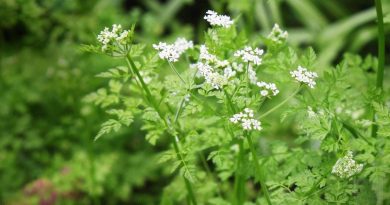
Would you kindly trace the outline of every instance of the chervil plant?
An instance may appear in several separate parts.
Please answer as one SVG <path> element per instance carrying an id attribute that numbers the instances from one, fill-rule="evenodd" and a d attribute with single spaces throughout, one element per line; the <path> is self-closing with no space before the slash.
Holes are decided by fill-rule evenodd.
<path id="1" fill-rule="evenodd" d="M 204 18 L 210 25 L 204 36 L 204 42 L 195 43 L 182 37 L 166 42 L 157 42 L 151 46 L 134 41 L 134 27 L 125 31 L 119 24 L 105 29 L 97 36 L 98 44 L 86 49 L 118 58 L 123 65 L 108 70 L 97 76 L 109 79 L 108 86 L 86 97 L 103 108 L 113 117 L 104 123 L 95 139 L 129 125 L 136 119 L 142 119 L 147 141 L 154 145 L 165 139 L 170 141 L 171 146 L 161 153 L 160 161 L 176 176 L 163 192 L 161 204 L 331 204 L 389 204 L 390 142 L 390 115 L 388 105 L 384 104 L 388 94 L 382 89 L 384 59 L 381 53 L 379 60 L 370 56 L 363 59 L 358 56 L 346 55 L 342 63 L 330 69 L 316 67 L 316 53 L 310 48 L 300 52 L 287 44 L 288 34 L 276 24 L 270 33 L 250 41 L 229 16 L 207 11 Z M 288 125 L 296 140 L 288 142 L 272 137 L 277 135 L 273 128 L 278 124 Z M 379 32 L 383 41 L 383 19 L 378 8 Z"/>

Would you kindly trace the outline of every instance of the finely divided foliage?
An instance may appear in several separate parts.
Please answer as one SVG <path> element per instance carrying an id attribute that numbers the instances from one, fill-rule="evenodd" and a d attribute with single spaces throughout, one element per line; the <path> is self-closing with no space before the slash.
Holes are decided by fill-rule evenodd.
<path id="1" fill-rule="evenodd" d="M 388 199 L 388 193 L 383 187 L 389 185 L 381 183 L 381 177 L 388 176 L 390 168 L 388 161 L 390 144 L 386 137 L 390 136 L 388 127 L 390 118 L 388 108 L 375 96 L 368 94 L 374 81 L 371 71 L 377 63 L 371 56 L 365 59 L 347 54 L 344 61 L 335 68 L 328 69 L 316 67 L 316 55 L 312 49 L 302 52 L 295 49 L 287 43 L 288 34 L 276 24 L 268 35 L 262 36 L 263 41 L 256 43 L 249 41 L 230 17 L 208 10 L 204 18 L 212 26 L 205 35 L 205 41 L 197 45 L 184 38 L 179 38 L 172 44 L 160 42 L 151 46 L 133 42 L 133 30 L 123 31 L 121 25 L 114 25 L 111 31 L 106 27 L 98 37 L 99 45 L 89 49 L 124 59 L 125 66 L 111 69 L 99 76 L 110 79 L 109 89 L 100 90 L 89 96 L 95 103 L 105 107 L 113 118 L 104 123 L 97 137 L 130 125 L 136 118 L 143 118 L 143 130 L 147 131 L 146 139 L 154 145 L 164 138 L 170 140 L 172 146 L 162 153 L 160 161 L 170 168 L 177 176 L 164 191 L 162 204 L 213 204 L 217 205 L 232 204 L 355 204 L 354 200 L 360 200 L 359 204 L 373 204 L 371 197 L 364 197 L 368 193 L 376 197 L 377 204 Z M 273 137 L 272 123 L 295 124 L 293 134 L 297 141 L 288 145 Z M 377 124 L 378 136 L 373 138 L 368 127 L 373 123 Z M 371 121 L 372 110 L 378 113 L 376 122 Z M 352 151 L 357 155 L 353 160 Z M 310 70 L 324 71 L 318 73 Z"/>

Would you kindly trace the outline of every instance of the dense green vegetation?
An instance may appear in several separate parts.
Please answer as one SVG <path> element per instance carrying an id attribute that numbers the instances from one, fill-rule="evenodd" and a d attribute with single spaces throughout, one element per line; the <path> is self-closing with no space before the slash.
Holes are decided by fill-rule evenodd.
<path id="1" fill-rule="evenodd" d="M 122 0 L 0 0 L 0 204 L 221 204 L 390 204 L 390 140 L 390 94 L 388 53 L 389 43 L 390 1 L 377 1 L 354 0 L 220 0 L 200 1 L 188 0 L 146 1 Z M 261 66 L 253 65 L 259 80 L 276 83 L 280 92 L 276 97 L 263 98 L 255 84 L 251 85 L 245 74 L 239 73 L 235 82 L 218 88 L 203 83 L 204 79 L 195 78 L 189 64 L 201 62 L 200 47 L 204 43 L 211 53 L 223 61 L 245 63 L 233 53 L 247 46 L 264 48 Z M 173 43 L 179 36 L 193 40 L 195 46 L 173 64 L 161 59 L 152 45 L 161 42 Z M 124 30 L 135 28 L 134 34 L 128 36 L 124 48 L 116 45 L 103 52 L 96 36 L 106 27 L 110 28 L 114 24 L 121 24 Z M 229 122 L 229 118 L 246 108 L 251 107 L 264 128 L 260 131 L 248 132 Z M 362 171 L 345 178 L 331 172 L 337 160 L 347 155 L 348 151 L 353 151 L 353 160 L 363 165 Z M 314 88 L 296 82 L 289 74 L 300 65 L 319 74 Z M 227 29 L 212 26 L 203 18 L 209 9 L 231 16 L 235 24 Z M 287 39 L 277 43 L 268 36 L 276 23 L 289 34 Z M 136 74 L 137 69 L 152 79 L 149 94 Z M 111 49 L 122 49 L 119 57 L 111 58 Z M 180 135 L 177 145 L 171 139 Z"/>

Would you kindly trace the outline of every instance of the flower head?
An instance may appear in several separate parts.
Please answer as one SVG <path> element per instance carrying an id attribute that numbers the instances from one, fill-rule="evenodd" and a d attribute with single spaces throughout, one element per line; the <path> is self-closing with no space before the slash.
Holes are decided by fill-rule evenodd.
<path id="1" fill-rule="evenodd" d="M 363 168 L 363 165 L 361 164 L 357 164 L 355 160 L 353 160 L 353 155 L 352 151 L 348 151 L 346 155 L 343 157 L 337 160 L 336 164 L 334 165 L 332 169 L 332 173 L 340 177 L 341 178 L 348 178 L 352 176 L 361 172 Z"/>
<path id="2" fill-rule="evenodd" d="M 236 51 L 234 54 L 234 56 L 239 57 L 245 62 L 250 62 L 256 65 L 260 65 L 262 63 L 262 59 L 261 57 L 263 54 L 265 52 L 261 49 L 257 48 L 253 49 L 252 47 L 246 46 L 244 49 Z"/>
<path id="3" fill-rule="evenodd" d="M 234 124 L 238 124 L 240 123 L 243 129 L 246 130 L 260 130 L 262 129 L 261 124 L 261 122 L 253 118 L 254 116 L 254 111 L 248 108 L 245 108 L 244 111 L 234 115 L 230 118 L 230 121 Z"/>
<path id="4" fill-rule="evenodd" d="M 258 82 L 257 81 L 257 85 L 260 89 L 261 87 L 260 94 L 265 97 L 272 95 L 275 96 L 279 93 L 279 91 L 274 83 Z"/>
<path id="5" fill-rule="evenodd" d="M 109 47 L 109 46 L 114 44 L 114 42 L 116 42 L 121 45 L 127 44 L 126 43 L 126 38 L 129 36 L 130 32 L 129 30 L 123 30 L 121 25 L 113 24 L 112 27 L 111 32 L 107 27 L 102 31 L 100 33 L 97 37 L 97 39 L 102 45 L 102 51 L 106 51 Z"/>
<path id="6" fill-rule="evenodd" d="M 206 82 L 206 83 L 210 84 L 213 88 L 218 89 L 222 88 L 222 87 L 228 83 L 228 79 L 232 76 L 232 73 L 224 73 L 223 75 L 218 73 L 219 72 L 214 71 L 213 67 L 209 64 L 207 63 L 199 62 L 197 63 L 192 65 L 192 66 L 197 68 L 198 71 L 197 72 L 198 76 L 203 76 Z"/>
<path id="7" fill-rule="evenodd" d="M 199 61 L 191 66 L 197 68 L 197 75 L 205 78 L 206 83 L 211 84 L 213 88 L 217 89 L 221 88 L 228 83 L 228 79 L 236 75 L 236 71 L 232 69 L 229 62 L 226 60 L 220 60 L 217 56 L 210 53 L 206 45 L 201 45 L 200 50 Z"/>
<path id="8" fill-rule="evenodd" d="M 297 70 L 292 71 L 290 72 L 291 76 L 297 80 L 299 82 L 306 84 L 311 88 L 314 88 L 315 84 L 316 86 L 315 78 L 319 77 L 318 76 L 317 73 L 309 71 L 307 69 L 300 66 L 298 66 Z"/>
<path id="9" fill-rule="evenodd" d="M 233 22 L 229 16 L 223 15 L 218 15 L 218 13 L 214 11 L 210 10 L 209 9 L 204 17 L 205 21 L 206 19 L 213 27 L 214 25 L 223 27 L 228 28 L 233 24 Z"/>
<path id="10" fill-rule="evenodd" d="M 278 42 L 279 43 L 287 39 L 288 35 L 288 32 L 286 31 L 281 30 L 278 24 L 274 24 L 273 28 L 269 35 L 268 34 L 268 38 L 275 42 Z"/>
<path id="11" fill-rule="evenodd" d="M 188 49 L 193 48 L 193 43 L 192 41 L 188 41 L 184 38 L 178 38 L 173 44 L 169 44 L 162 42 L 157 43 L 159 44 L 153 44 L 153 48 L 154 48 L 159 51 L 159 56 L 161 59 L 165 59 L 169 61 L 170 62 L 174 62 L 178 61 L 178 60 L 182 53 L 183 53 Z"/>

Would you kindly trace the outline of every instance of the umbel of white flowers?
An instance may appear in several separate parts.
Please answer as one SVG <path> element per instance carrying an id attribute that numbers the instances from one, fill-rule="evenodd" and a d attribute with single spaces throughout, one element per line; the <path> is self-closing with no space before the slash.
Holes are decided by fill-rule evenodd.
<path id="1" fill-rule="evenodd" d="M 284 41 L 288 38 L 288 32 L 286 31 L 281 30 L 278 24 L 274 24 L 273 28 L 269 35 L 268 36 L 269 39 L 275 42 L 280 43 Z"/>
<path id="2" fill-rule="evenodd" d="M 341 178 L 348 178 L 352 176 L 361 172 L 363 168 L 363 165 L 361 164 L 356 163 L 355 159 L 354 161 L 353 159 L 353 155 L 352 151 L 348 151 L 346 155 L 343 157 L 337 160 L 336 164 L 334 165 L 332 169 L 332 173 L 340 177 Z"/>
<path id="3" fill-rule="evenodd" d="M 119 44 L 123 45 L 126 44 L 126 39 L 128 36 L 130 32 L 129 30 L 122 30 L 122 26 L 118 24 L 113 24 L 112 27 L 111 32 L 107 27 L 102 31 L 100 33 L 97 37 L 97 39 L 102 45 L 102 51 L 106 51 L 107 50 L 109 45 L 113 44 L 115 41 Z"/>
<path id="4" fill-rule="evenodd" d="M 263 55 L 264 51 L 261 49 L 257 48 L 253 49 L 252 47 L 248 46 L 247 45 L 244 49 L 236 51 L 234 54 L 234 56 L 239 57 L 245 62 L 251 62 L 255 65 L 259 65 L 262 63 L 262 59 L 261 56 Z"/>
<path id="5" fill-rule="evenodd" d="M 165 59 L 170 62 L 174 62 L 178 61 L 179 57 L 188 49 L 193 48 L 193 43 L 192 41 L 188 41 L 184 38 L 179 38 L 172 44 L 168 44 L 164 42 L 160 42 L 157 44 L 153 44 L 153 48 L 154 48 L 159 51 L 159 56 L 161 59 Z"/>
<path id="6" fill-rule="evenodd" d="M 199 58 L 197 63 L 191 65 L 192 68 L 196 68 L 197 70 L 197 75 L 200 76 L 204 77 L 206 83 L 210 84 L 213 88 L 217 89 L 221 89 L 222 87 L 228 83 L 229 78 L 230 78 L 236 75 L 236 73 L 230 66 L 228 61 L 226 60 L 222 60 L 218 59 L 218 57 L 210 53 L 209 53 L 208 49 L 206 45 L 201 45 L 200 48 L 200 53 Z M 223 73 L 220 73 L 216 71 L 221 70 L 222 69 L 214 69 L 216 68 L 223 68 Z"/>
<path id="7" fill-rule="evenodd" d="M 243 129 L 246 130 L 260 130 L 262 129 L 261 124 L 261 122 L 253 118 L 254 116 L 254 111 L 248 108 L 245 108 L 244 111 L 237 114 L 234 114 L 233 117 L 230 118 L 230 120 L 233 124 L 237 124 L 240 123 Z"/>
<path id="8" fill-rule="evenodd" d="M 223 27 L 228 28 L 234 23 L 229 16 L 225 15 L 218 15 L 218 13 L 214 11 L 210 10 L 209 9 L 204 17 L 205 21 L 206 20 L 211 24 L 209 25 L 215 26 L 219 26 Z"/>
<path id="9" fill-rule="evenodd" d="M 307 69 L 300 66 L 298 66 L 297 70 L 295 70 L 290 72 L 291 76 L 297 80 L 299 82 L 306 84 L 311 88 L 314 88 L 316 84 L 315 79 L 316 78 L 318 77 L 317 73 L 309 71 Z"/>
<path id="10" fill-rule="evenodd" d="M 279 91 L 274 83 L 268 83 L 261 81 L 262 82 L 257 82 L 257 86 L 262 90 L 260 90 L 260 94 L 265 97 L 272 95 L 275 96 L 279 93 Z"/>

